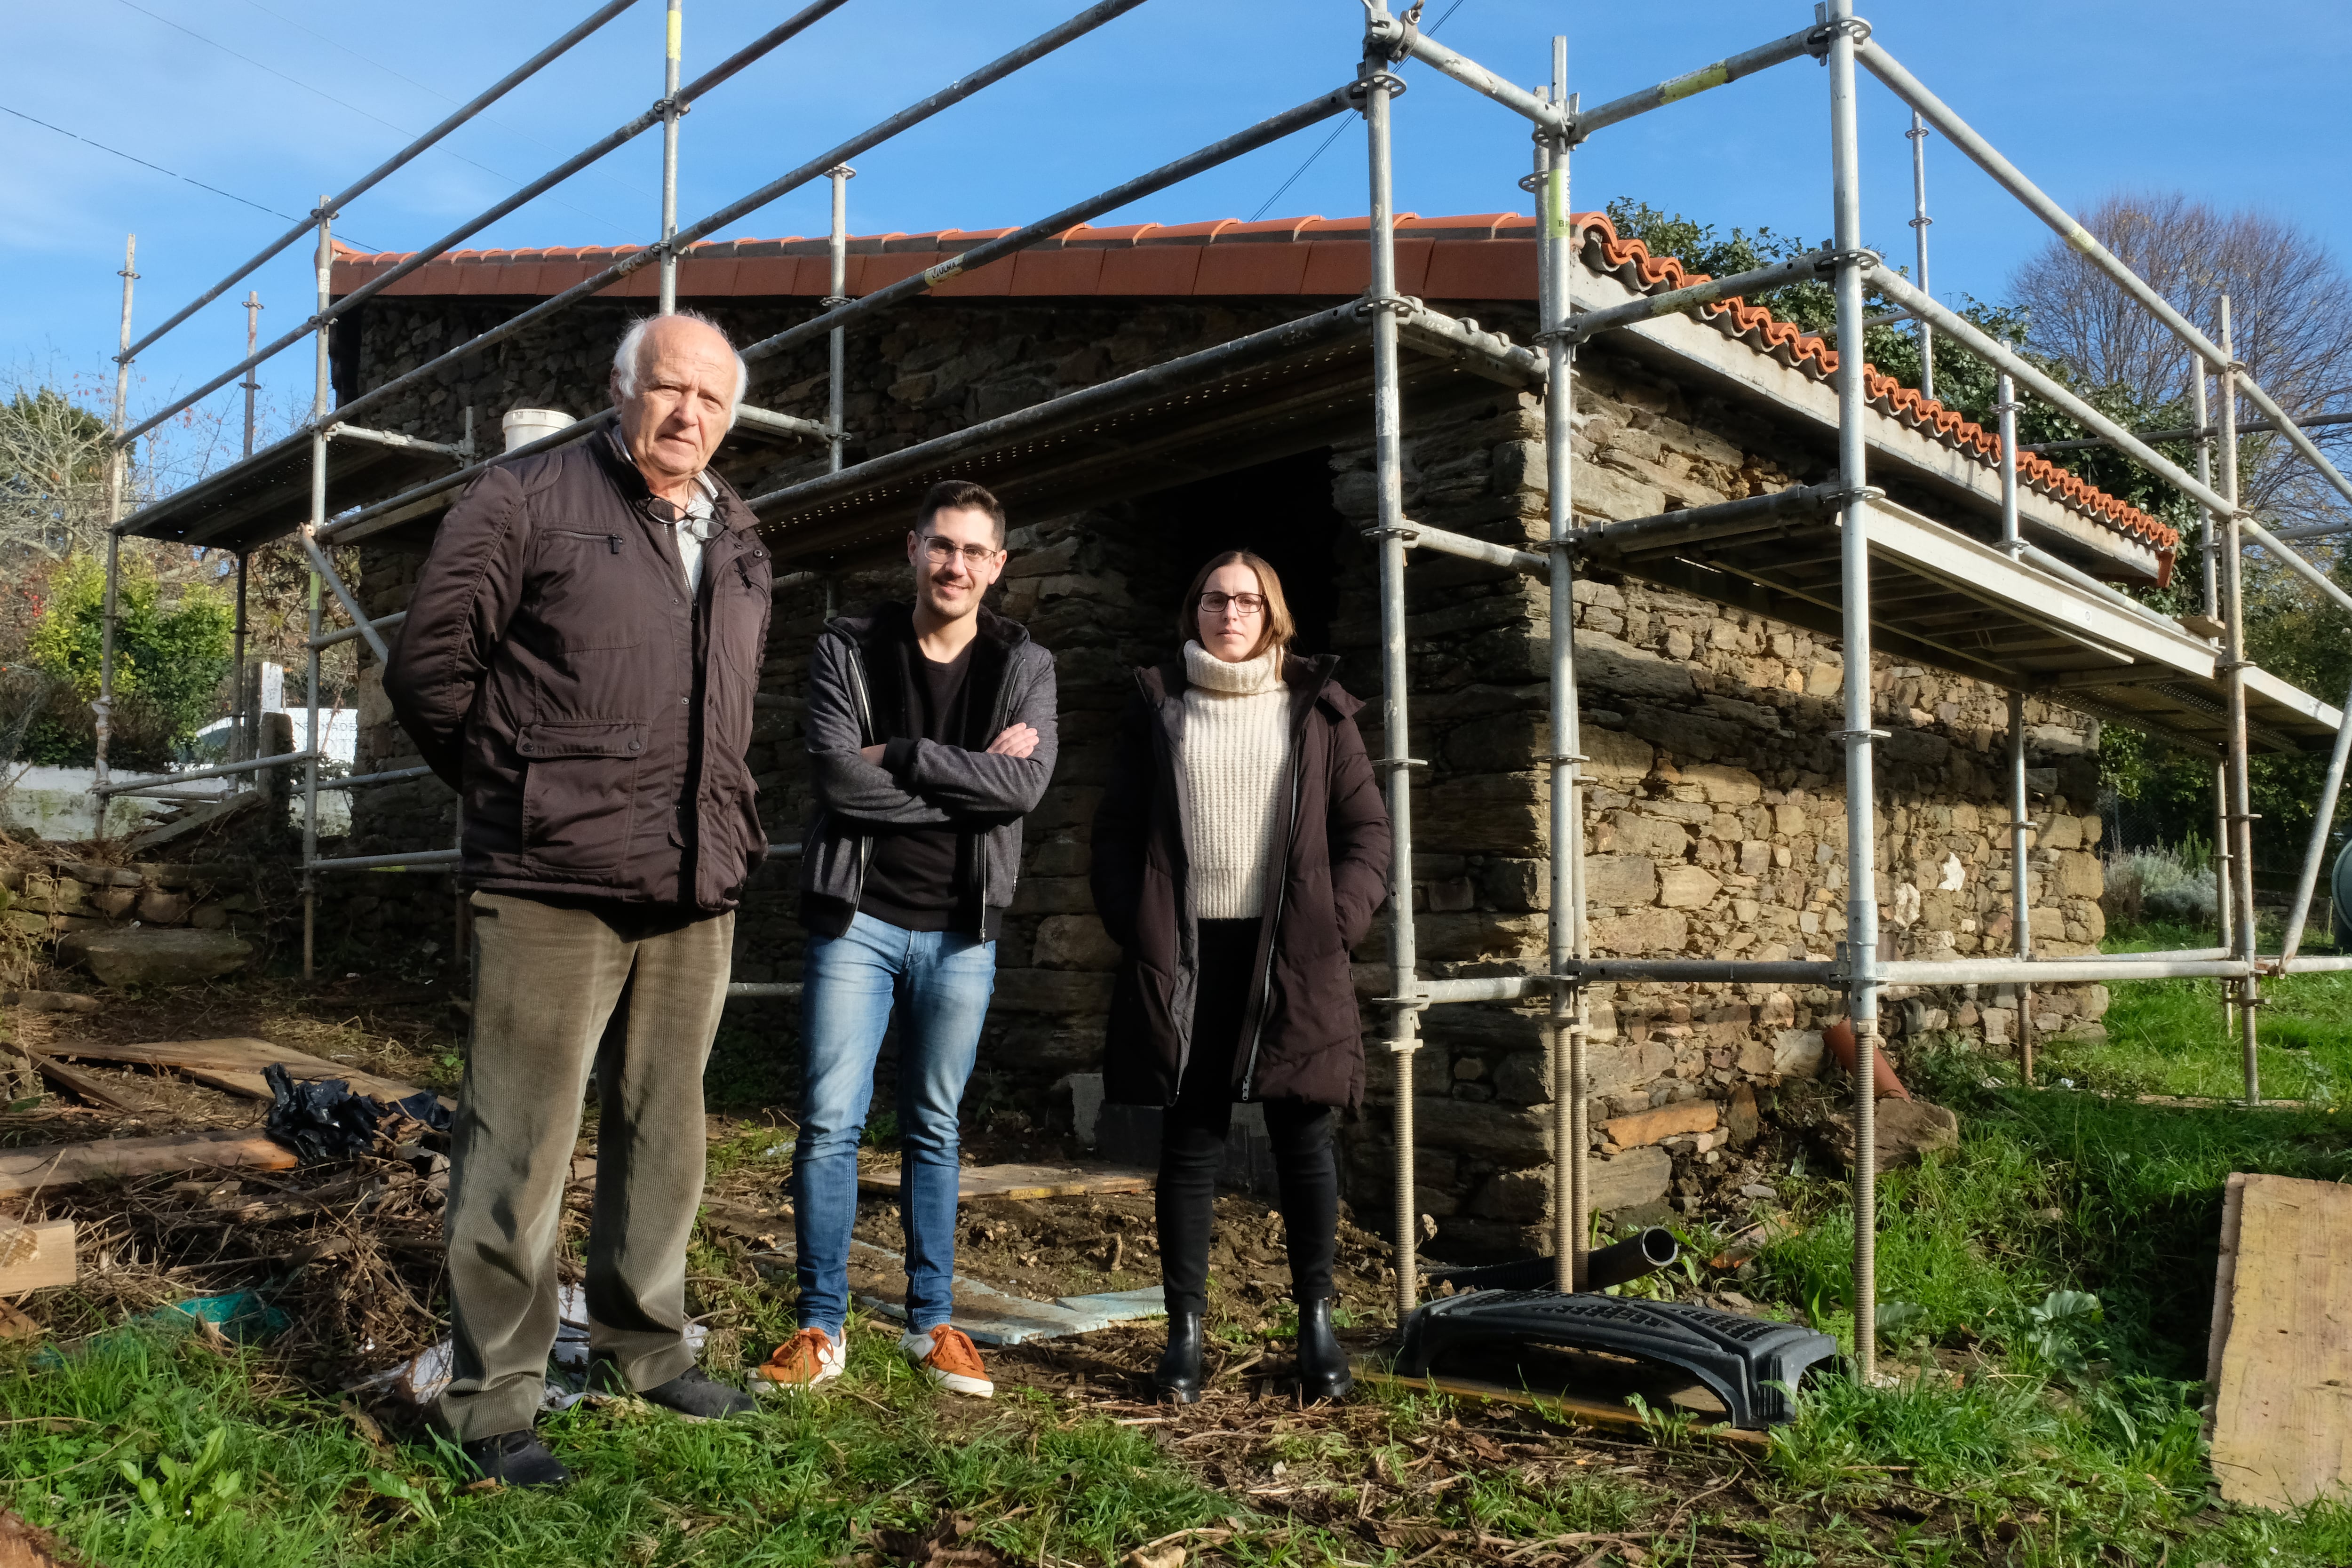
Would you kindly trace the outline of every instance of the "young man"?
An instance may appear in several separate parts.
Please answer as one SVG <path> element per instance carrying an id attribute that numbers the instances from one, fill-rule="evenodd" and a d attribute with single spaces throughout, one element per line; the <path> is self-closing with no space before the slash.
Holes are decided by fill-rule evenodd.
<path id="1" fill-rule="evenodd" d="M 1053 658 L 981 601 L 1005 563 L 1003 508 L 982 487 L 946 480 L 927 493 L 907 543 L 916 601 L 829 623 L 813 655 L 805 722 L 819 811 L 803 836 L 803 918 L 809 930 L 803 1009 L 803 1108 L 794 1166 L 800 1330 L 754 1375 L 774 1388 L 807 1388 L 838 1376 L 845 1362 L 846 1263 L 856 1205 L 856 1156 L 872 1094 L 875 1062 L 896 1002 L 901 1012 L 897 1119 L 904 1146 L 901 1202 L 908 1268 L 904 1353 L 945 1389 L 985 1398 L 994 1391 L 970 1338 L 950 1325 L 959 1164 L 959 1109 L 992 989 L 995 938 L 1018 879 L 1024 816 L 1039 803 L 1058 752 Z"/>

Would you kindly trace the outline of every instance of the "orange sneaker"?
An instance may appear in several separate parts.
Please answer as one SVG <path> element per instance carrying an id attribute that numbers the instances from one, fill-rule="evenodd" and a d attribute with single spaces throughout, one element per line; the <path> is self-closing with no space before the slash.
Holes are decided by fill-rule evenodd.
<path id="1" fill-rule="evenodd" d="M 824 1331 L 814 1327 L 803 1329 L 776 1348 L 765 1363 L 751 1371 L 752 1387 L 764 1391 L 780 1392 L 806 1390 L 840 1376 L 845 1367 L 845 1346 L 835 1343 Z"/>
<path id="2" fill-rule="evenodd" d="M 901 1349 L 910 1362 L 936 1384 L 951 1392 L 980 1398 L 992 1398 L 995 1388 L 971 1340 L 962 1331 L 945 1324 L 921 1334 L 908 1333 L 902 1336 Z"/>

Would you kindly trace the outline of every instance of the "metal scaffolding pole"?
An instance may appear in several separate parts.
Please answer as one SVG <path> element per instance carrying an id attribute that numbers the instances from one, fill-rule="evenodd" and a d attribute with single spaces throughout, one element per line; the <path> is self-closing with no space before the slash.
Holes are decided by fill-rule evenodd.
<path id="1" fill-rule="evenodd" d="M 128 378 L 132 359 L 130 335 L 134 287 L 136 236 L 127 236 L 124 265 L 119 275 L 123 280 L 117 372 L 110 425 L 113 444 L 108 468 L 107 506 L 109 529 L 101 629 L 100 690 L 93 704 L 95 742 L 94 792 L 97 812 L 93 837 L 104 838 L 105 827 L 120 567 L 120 535 L 114 529 L 121 519 L 127 484 L 128 446 L 121 436 L 126 421 Z"/>
<path id="2" fill-rule="evenodd" d="M 856 176 L 856 170 L 844 163 L 827 171 L 831 190 L 831 224 L 829 237 L 830 288 L 823 306 L 829 311 L 850 303 L 846 290 L 846 182 Z M 827 422 L 828 473 L 842 469 L 846 437 L 845 424 L 846 324 L 835 326 L 829 333 L 828 418 Z"/>
<path id="3" fill-rule="evenodd" d="M 2213 811 L 2216 832 L 2212 854 L 2216 880 L 2216 907 L 2220 943 L 2234 952 L 2233 887 L 2229 852 L 2228 809 L 2230 764 L 2226 759 L 2214 768 Z M 2196 438 L 2196 475 L 2201 485 L 2211 487 L 2213 438 L 2208 405 L 2207 368 L 2201 356 L 2189 355 L 2189 379 Z M 2218 619 L 2221 614 L 2218 571 L 2218 539 L 2214 510 L 2200 501 L 2200 612 L 2210 619 Z M 2235 1032 L 2237 1019 L 2232 987 L 2225 982 L 2220 988 L 2225 1039 Z"/>
<path id="4" fill-rule="evenodd" d="M 2224 545 L 2219 563 L 2223 605 L 2226 748 L 2231 775 L 2228 822 L 2233 860 L 2231 895 L 2235 902 L 2237 957 L 2251 962 L 2257 949 L 2258 925 L 2253 896 L 2246 689 L 2242 581 L 2243 547 L 2238 501 L 2240 493 L 2238 439 L 2234 427 L 2239 411 L 2239 368 L 2233 353 L 2230 295 L 2220 296 L 2218 322 L 2222 353 L 2221 417 L 2227 433 L 2221 442 L 2221 494 L 2225 502 Z M 2239 1022 L 2246 1103 L 2259 1105 L 2258 1024 L 2259 982 L 2251 972 L 2239 983 Z"/>
<path id="5" fill-rule="evenodd" d="M 2323 868 L 2348 756 L 2352 756 L 2352 690 L 2347 690 L 2345 706 L 2339 710 L 2347 717 L 2340 723 L 2319 796 L 2288 923 L 2281 942 L 2280 959 L 2289 963 L 2296 956 L 2319 875 Z"/>
<path id="6" fill-rule="evenodd" d="M 1912 163 L 1916 216 L 1909 222 L 1915 232 L 1918 287 L 1924 292 L 1931 292 L 1928 229 L 1933 221 L 1927 211 L 1926 185 L 1924 143 L 1930 132 L 1915 110 L 1906 136 L 1912 143 Z M 1929 399 L 1935 399 L 1933 326 L 1923 318 L 1916 322 L 1921 363 L 1921 395 Z M 2004 447 L 2012 444 L 2011 437 L 2004 436 Z"/>
<path id="7" fill-rule="evenodd" d="M 1370 272 L 1367 294 L 1373 353 L 1373 400 L 1377 521 L 1370 532 L 1378 552 L 1383 688 L 1382 759 L 1392 837 L 1389 909 L 1392 1000 L 1388 1046 L 1394 1066 L 1396 1163 L 1395 1226 L 1396 1293 L 1400 1322 L 1418 1301 L 1412 1057 L 1418 1048 L 1418 968 L 1412 906 L 1413 879 L 1408 710 L 1409 667 L 1406 656 L 1405 552 L 1402 466 L 1402 396 L 1397 315 L 1404 307 L 1396 291 L 1391 151 L 1391 99 L 1404 84 L 1389 71 L 1386 47 L 1370 38 L 1360 78 L 1368 140 Z M 1385 11 L 1375 10 L 1371 22 L 1385 20 Z"/>
<path id="8" fill-rule="evenodd" d="M 2020 960 L 2031 959 L 2030 904 L 2028 899 L 2028 834 L 2031 830 L 2026 778 L 2022 693 L 2011 689 L 2008 696 L 2012 884 L 2013 951 Z M 2000 440 L 1999 469 L 2001 508 L 2001 548 L 2014 559 L 2023 559 L 2029 548 L 2022 538 L 2019 505 L 2016 416 L 2019 407 L 2012 378 L 2005 371 L 1998 375 L 1996 405 Z M 2032 1084 L 2034 1075 L 2031 986 L 2021 986 L 2016 1012 L 2018 1049 L 2022 1081 Z M 1922 318 L 1923 354 L 1931 326 Z M 1925 271 L 1924 233 L 1922 229 L 1922 268 Z M 1923 134 L 1914 115 L 1915 133 Z"/>
<path id="9" fill-rule="evenodd" d="M 302 531 L 302 541 L 313 562 L 307 589 L 309 645 L 306 660 L 306 700 L 308 717 L 302 830 L 302 979 L 315 976 L 316 862 L 318 858 L 318 815 L 321 737 L 320 721 L 321 580 L 317 567 L 322 560 L 315 538 L 326 522 L 329 441 L 326 432 L 331 399 L 331 323 L 325 313 L 331 302 L 333 212 L 323 194 L 317 216 L 315 373 L 311 435 L 310 515 Z"/>
<path id="10" fill-rule="evenodd" d="M 1574 659 L 1572 459 L 1573 344 L 1568 336 L 1575 238 L 1570 198 L 1570 148 L 1565 138 L 1539 132 L 1536 142 L 1543 347 L 1548 360 L 1545 428 L 1548 487 L 1550 749 L 1550 885 L 1548 925 L 1551 974 L 1550 1023 L 1554 1109 L 1555 1281 L 1561 1292 L 1583 1289 L 1590 1237 L 1587 1159 L 1589 1070 L 1584 988 L 1565 978 L 1574 962 L 1584 957 L 1580 716 Z M 1566 91 L 1566 38 L 1553 37 L 1550 103 L 1574 111 Z"/>
<path id="11" fill-rule="evenodd" d="M 231 723 L 226 760 L 233 762 L 244 761 L 253 750 L 249 741 L 257 725 L 247 701 L 246 659 L 248 639 L 247 592 L 249 555 L 241 551 L 237 553 L 233 631 L 233 692 Z"/>
<path id="12" fill-rule="evenodd" d="M 635 0 L 607 0 L 596 12 L 368 174 L 326 204 L 341 209 L 484 110 L 491 104 L 625 11 Z M 144 350 L 309 232 L 319 216 L 313 213 L 151 331 L 135 345 L 126 345 L 125 354 Z M 206 388 L 178 406 L 198 400 L 226 381 Z"/>
<path id="13" fill-rule="evenodd" d="M 1855 61 L 1857 35 L 1868 32 L 1853 16 L 1852 0 L 1829 0 L 1828 15 L 1837 312 L 1840 478 L 1845 493 L 1841 541 L 1847 836 L 1846 958 L 1849 1014 L 1854 1037 L 1854 1353 L 1858 1373 L 1866 1384 L 1875 1373 L 1874 1060 L 1878 1032 L 1877 932 L 1874 751 L 1865 422 L 1869 416 L 1864 374 L 1864 276 L 1873 258 L 1862 247 Z"/>
<path id="14" fill-rule="evenodd" d="M 2011 812 L 2012 952 L 2019 961 L 2032 960 L 2031 906 L 2029 892 L 2029 834 L 2032 830 L 2029 810 L 2022 693 L 2011 689 L 2007 695 L 2008 722 L 2009 793 Z M 2032 1003 L 2030 984 L 2020 987 L 2017 1012 L 2018 1038 L 2021 1079 L 2029 1085 L 2034 1081 L 2033 1045 L 2031 1031 Z"/>
<path id="15" fill-rule="evenodd" d="M 660 107 L 663 123 L 660 208 L 661 251 L 658 311 L 662 316 L 676 312 L 678 252 L 676 243 L 679 120 L 684 110 L 678 98 L 681 58 L 682 24 L 682 0 L 667 0 L 664 98 Z"/>
<path id="16" fill-rule="evenodd" d="M 661 117 L 658 103 L 547 173 L 514 191 L 460 226 L 344 296 L 326 314 L 345 315 L 480 230 L 522 206 L 657 123 Z M 848 1 L 813 0 L 810 5 L 684 88 L 682 96 L 690 103 Z M 314 319 L 302 323 L 254 355 L 156 412 L 127 434 L 134 437 L 202 400 L 247 369 L 294 345 L 320 324 Z M 234 283 L 310 226 L 309 220 L 231 277 L 220 289 Z M 616 278 L 657 258 L 658 245 L 637 253 Z M 373 175 L 332 202 L 338 211 L 377 177 Z M 740 214 L 732 208 L 716 217 L 725 222 Z M 614 12 L 635 0 L 614 0 Z M 525 66 L 510 81 L 537 67 Z"/>

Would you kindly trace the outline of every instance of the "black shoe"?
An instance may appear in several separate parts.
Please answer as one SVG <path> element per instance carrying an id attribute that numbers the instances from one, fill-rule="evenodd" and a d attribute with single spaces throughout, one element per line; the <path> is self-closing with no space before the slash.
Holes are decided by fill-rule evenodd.
<path id="1" fill-rule="evenodd" d="M 462 1443 L 461 1447 L 467 1460 L 486 1479 L 509 1487 L 553 1489 L 568 1485 L 572 1477 L 531 1430 L 523 1429 Z"/>
<path id="2" fill-rule="evenodd" d="M 1177 1311 L 1169 1316 L 1166 1349 L 1154 1374 L 1154 1388 L 1160 1402 L 1183 1404 L 1198 1403 L 1202 1391 L 1202 1314 L 1198 1311 Z"/>
<path id="3" fill-rule="evenodd" d="M 752 1395 L 709 1378 L 697 1367 L 690 1367 L 677 1376 L 659 1385 L 642 1390 L 630 1390 L 614 1361 L 599 1356 L 592 1368 L 590 1386 L 593 1391 L 631 1394 L 694 1419 L 720 1419 L 751 1414 L 758 1407 Z"/>
<path id="4" fill-rule="evenodd" d="M 1352 1391 L 1353 1382 L 1349 1363 L 1334 1332 L 1328 1300 L 1320 1299 L 1299 1304 L 1296 1352 L 1300 1396 L 1303 1403 L 1343 1398 Z"/>

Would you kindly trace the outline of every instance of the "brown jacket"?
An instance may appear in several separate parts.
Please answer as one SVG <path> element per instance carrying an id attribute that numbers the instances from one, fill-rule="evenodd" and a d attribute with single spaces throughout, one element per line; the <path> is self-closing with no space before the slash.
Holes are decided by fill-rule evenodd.
<path id="1" fill-rule="evenodd" d="M 770 558 L 740 497 L 714 476 L 719 530 L 703 548 L 698 595 L 688 595 L 667 503 L 657 500 L 611 433 L 488 469 L 448 512 L 424 567 L 385 674 L 385 694 L 427 763 L 462 795 L 464 879 L 488 891 L 592 896 L 717 911 L 728 910 L 766 850 L 746 756 L 771 606 Z"/>
<path id="2" fill-rule="evenodd" d="M 1391 838 L 1386 809 L 1353 717 L 1362 704 L 1328 678 L 1335 660 L 1285 660 L 1292 735 L 1286 848 L 1263 916 L 1253 973 L 1264 977 L 1244 1018 L 1242 1048 L 1235 1053 L 1234 1093 L 1241 1100 L 1291 1098 L 1352 1110 L 1361 1102 L 1364 1077 L 1360 1029 L 1349 956 L 1386 900 Z M 1186 677 L 1181 663 L 1137 671 L 1138 690 L 1119 722 L 1110 778 L 1094 825 L 1091 879 L 1097 910 L 1123 954 L 1114 990 L 1105 1058 L 1105 1097 L 1122 1103 L 1173 1104 L 1189 1055 L 1198 976 L 1197 930 L 1186 888 L 1192 807 L 1180 759 Z"/>

